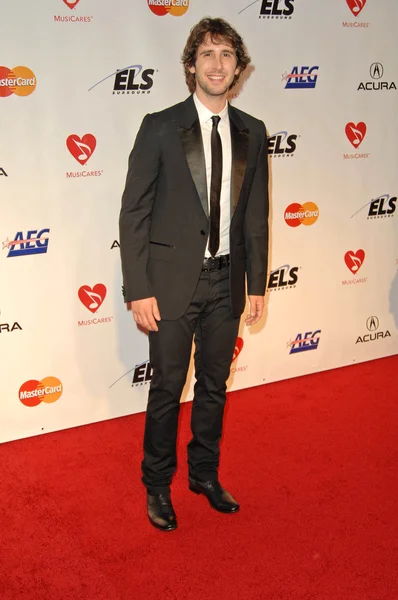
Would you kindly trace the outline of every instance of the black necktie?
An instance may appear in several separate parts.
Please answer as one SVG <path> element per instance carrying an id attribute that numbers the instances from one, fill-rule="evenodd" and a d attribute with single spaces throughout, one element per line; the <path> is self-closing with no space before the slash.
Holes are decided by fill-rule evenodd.
<path id="1" fill-rule="evenodd" d="M 222 179 L 222 147 L 221 138 L 217 128 L 220 121 L 220 116 L 212 116 L 213 125 L 211 135 L 211 174 L 210 197 L 210 225 L 209 250 L 213 258 L 216 254 L 219 247 L 220 219 L 220 199 Z"/>

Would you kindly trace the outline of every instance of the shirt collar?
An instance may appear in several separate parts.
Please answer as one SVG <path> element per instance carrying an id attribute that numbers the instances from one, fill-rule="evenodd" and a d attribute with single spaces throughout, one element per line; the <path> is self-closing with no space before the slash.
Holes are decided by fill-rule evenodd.
<path id="1" fill-rule="evenodd" d="M 199 116 L 199 121 L 201 126 L 211 120 L 211 117 L 215 114 L 206 107 L 202 103 L 197 96 L 196 91 L 193 95 L 193 99 Z M 229 122 L 228 101 L 227 101 L 222 111 L 218 113 L 218 114 L 223 122 L 227 123 Z"/>

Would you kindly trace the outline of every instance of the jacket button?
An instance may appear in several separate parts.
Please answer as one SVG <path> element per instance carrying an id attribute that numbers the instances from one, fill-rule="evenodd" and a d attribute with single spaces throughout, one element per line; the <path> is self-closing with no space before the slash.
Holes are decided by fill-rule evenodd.
<path id="1" fill-rule="evenodd" d="M 202 236 L 206 235 L 206 233 L 203 229 L 200 231 L 201 235 L 204 235 Z"/>

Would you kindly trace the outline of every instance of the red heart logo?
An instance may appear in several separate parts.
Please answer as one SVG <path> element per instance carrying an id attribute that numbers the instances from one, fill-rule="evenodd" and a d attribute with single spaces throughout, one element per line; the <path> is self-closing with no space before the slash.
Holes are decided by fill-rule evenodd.
<path id="1" fill-rule="evenodd" d="M 367 128 L 365 122 L 359 122 L 357 125 L 351 122 L 346 124 L 345 131 L 346 135 L 349 140 L 354 147 L 354 148 L 358 148 L 362 142 L 366 134 Z"/>
<path id="2" fill-rule="evenodd" d="M 238 337 L 236 341 L 235 347 L 233 355 L 232 362 L 233 362 L 236 360 L 240 353 L 244 345 L 244 342 L 242 338 L 240 337 Z"/>
<path id="3" fill-rule="evenodd" d="M 364 250 L 360 249 L 356 251 L 358 252 L 350 251 L 346 252 L 344 259 L 347 266 L 352 273 L 355 274 L 358 272 L 363 263 L 365 258 L 365 254 Z"/>
<path id="4" fill-rule="evenodd" d="M 92 288 L 87 285 L 81 286 L 78 291 L 78 295 L 80 300 L 87 309 L 94 313 L 97 311 L 103 302 L 106 296 L 107 291 L 105 285 L 98 283 Z"/>
<path id="5" fill-rule="evenodd" d="M 81 165 L 85 165 L 86 163 L 93 153 L 96 147 L 96 138 L 91 134 L 86 134 L 81 138 L 74 133 L 67 138 L 66 143 L 68 149 L 72 155 Z"/>
<path id="6" fill-rule="evenodd" d="M 346 0 L 349 7 L 354 16 L 358 16 L 364 7 L 365 5 L 367 0 Z"/>
<path id="7" fill-rule="evenodd" d="M 70 8 L 72 9 L 77 5 L 80 0 L 69 1 L 67 0 L 63 0 L 66 5 Z"/>

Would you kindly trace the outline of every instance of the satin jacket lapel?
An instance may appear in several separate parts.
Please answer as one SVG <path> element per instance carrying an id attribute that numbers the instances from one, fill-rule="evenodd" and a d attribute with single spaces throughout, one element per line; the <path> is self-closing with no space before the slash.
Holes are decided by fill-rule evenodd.
<path id="1" fill-rule="evenodd" d="M 239 116 L 231 106 L 229 110 L 231 136 L 232 158 L 231 189 L 231 220 L 238 203 L 246 170 L 249 141 L 249 130 L 245 127 L 243 122 Z"/>
<path id="2" fill-rule="evenodd" d="M 209 216 L 208 209 L 208 199 L 205 158 L 200 124 L 195 106 L 191 96 L 184 104 L 185 112 L 178 127 L 178 132 L 184 151 L 190 172 L 193 180 L 203 209 L 207 217 Z"/>

